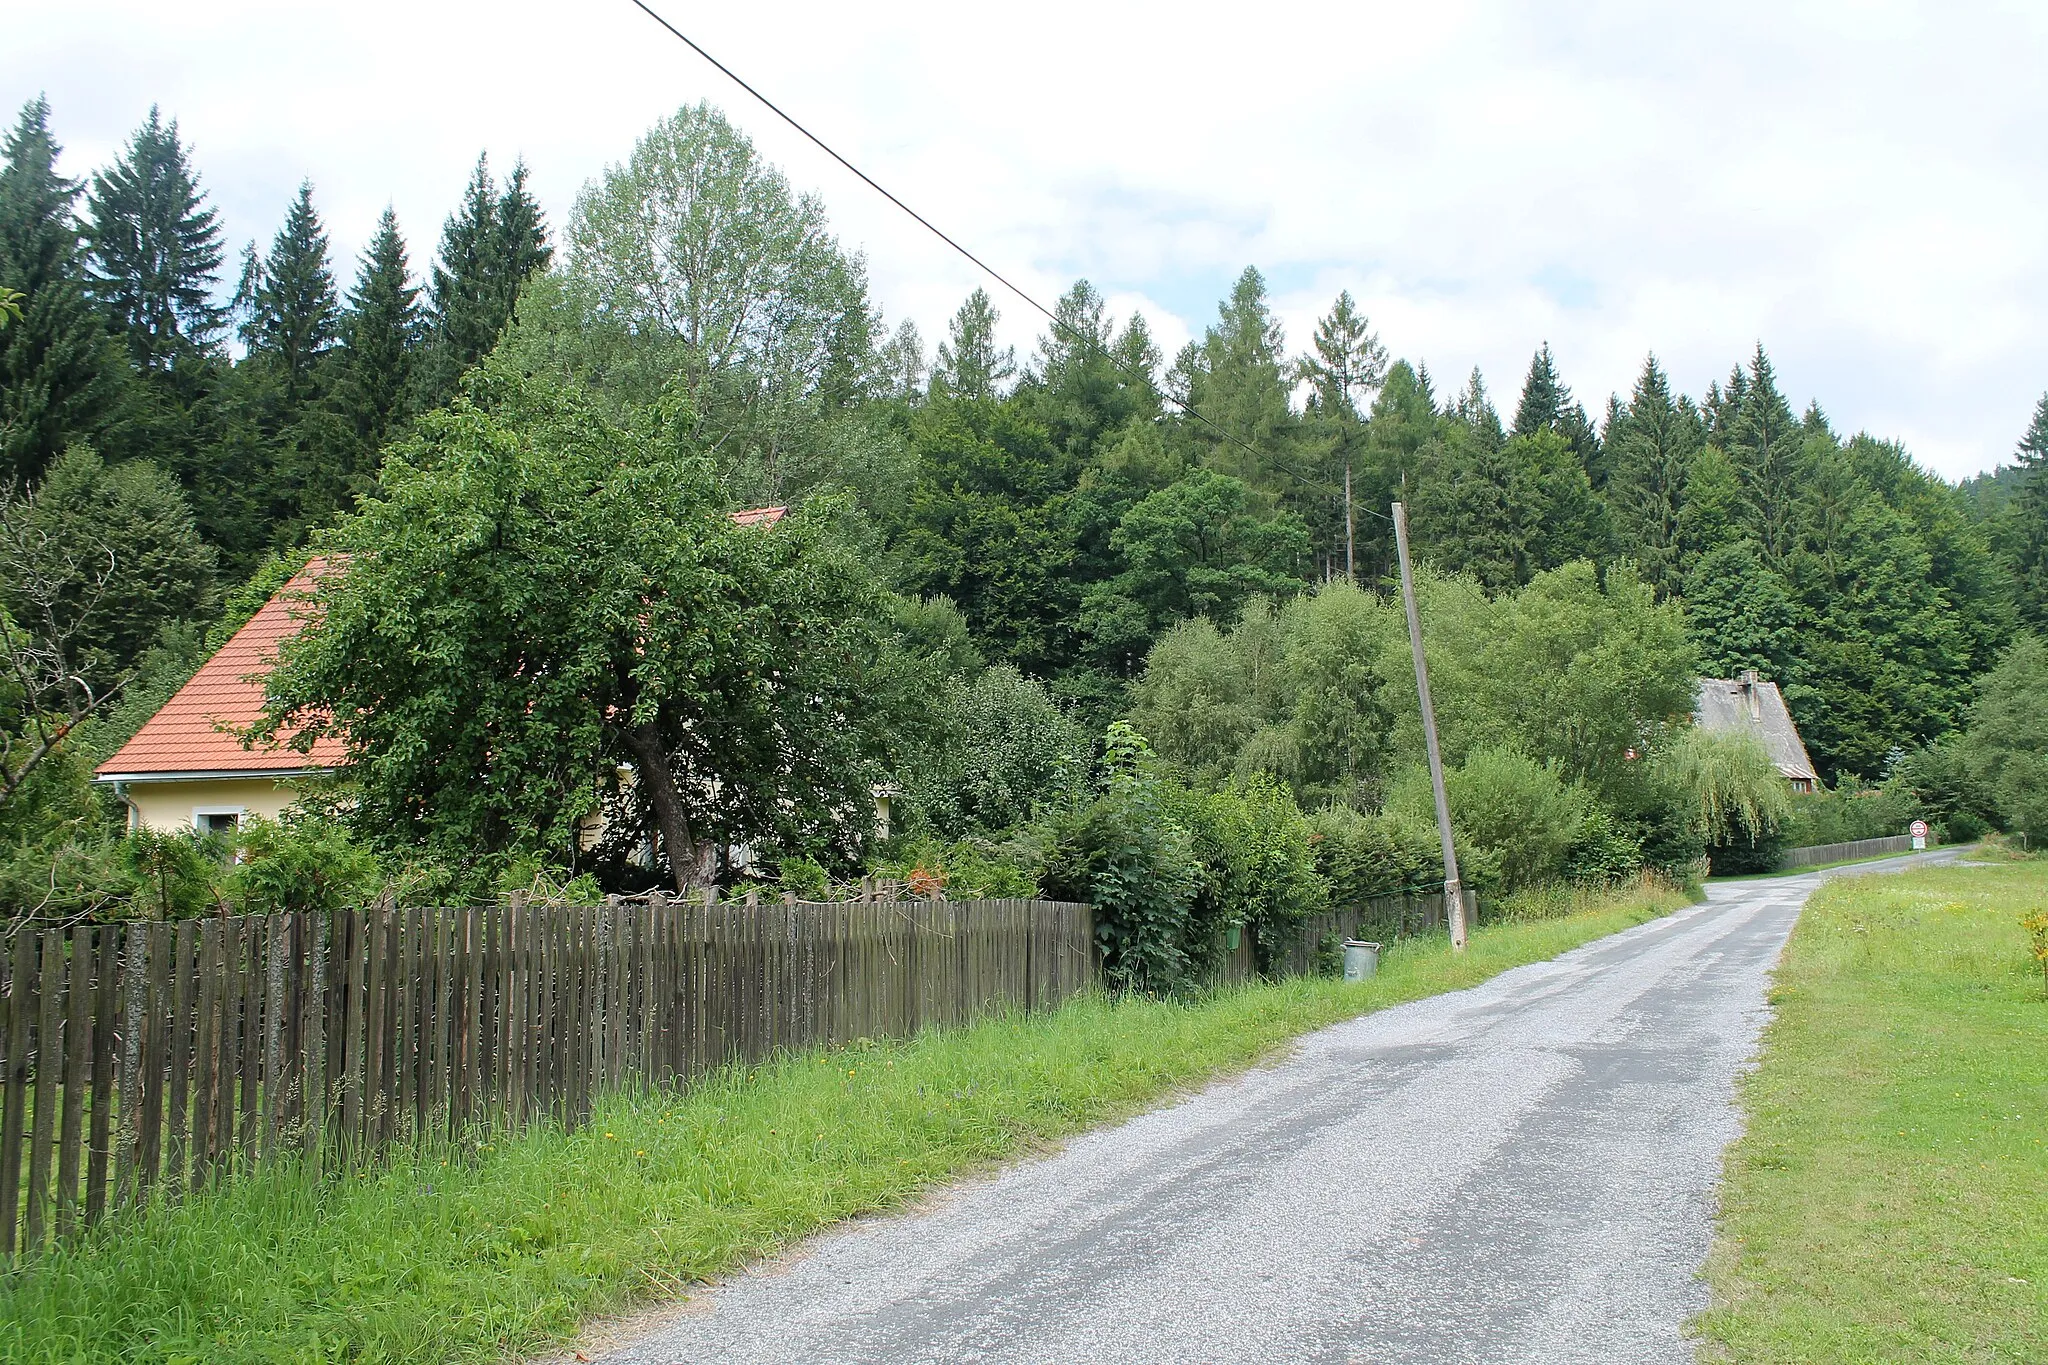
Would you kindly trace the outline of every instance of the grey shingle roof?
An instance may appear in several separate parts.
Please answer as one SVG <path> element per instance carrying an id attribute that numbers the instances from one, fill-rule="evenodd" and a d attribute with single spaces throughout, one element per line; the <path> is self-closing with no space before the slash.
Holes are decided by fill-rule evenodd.
<path id="1" fill-rule="evenodd" d="M 1817 781 L 1817 775 L 1777 684 L 1756 679 L 1753 673 L 1737 679 L 1698 679 L 1695 717 L 1700 728 L 1711 733 L 1751 733 L 1761 740 L 1774 765 L 1790 780 Z"/>

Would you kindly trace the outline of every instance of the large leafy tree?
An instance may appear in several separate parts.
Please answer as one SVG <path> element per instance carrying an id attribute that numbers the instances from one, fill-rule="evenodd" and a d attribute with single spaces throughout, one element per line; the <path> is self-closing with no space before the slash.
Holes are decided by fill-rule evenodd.
<path id="1" fill-rule="evenodd" d="M 1050 673 L 1072 657 L 1076 591 L 1069 570 L 1074 553 L 1065 510 L 1080 467 L 1055 446 L 1045 428 L 1029 420 L 1016 402 L 940 398 L 919 408 L 909 426 L 920 470 L 892 540 L 904 586 L 919 593 L 943 593 L 959 605 L 976 636 L 991 651 L 1030 671 Z"/>
<path id="2" fill-rule="evenodd" d="M 1123 669 L 1134 666 L 1149 641 L 1164 627 L 1187 616 L 1205 615 L 1228 620 L 1251 595 L 1297 591 L 1305 582 L 1309 547 L 1307 531 L 1292 513 L 1266 511 L 1239 480 L 1200 467 L 1136 503 L 1123 515 L 1111 543 L 1125 567 L 1113 578 L 1088 590 L 1081 624 L 1106 660 Z"/>
<path id="3" fill-rule="evenodd" d="M 73 208 L 80 186 L 57 173 L 58 146 L 48 129 L 49 104 L 39 97 L 26 103 L 14 128 L 0 148 L 6 164 L 0 171 L 0 289 L 10 290 L 20 317 L 0 334 L 0 480 L 34 481 L 68 442 L 98 431 L 118 401 L 121 375 L 119 357 L 110 354 L 100 316 L 86 297 Z"/>
<path id="4" fill-rule="evenodd" d="M 1962 748 L 1971 777 L 1987 793 L 2006 827 L 2022 832 L 2035 847 L 2048 843 L 2048 647 L 2038 635 L 2022 635 L 1982 682 Z"/>
<path id="5" fill-rule="evenodd" d="M 226 316 L 215 295 L 224 254 L 217 211 L 207 204 L 175 121 L 165 123 L 154 105 L 145 123 L 134 133 L 118 162 L 95 177 L 89 200 L 87 229 L 94 290 L 115 332 L 124 339 L 137 366 L 146 373 L 164 372 L 185 356 L 213 345 Z"/>
<path id="6" fill-rule="evenodd" d="M 272 680 L 267 726 L 302 745 L 324 732 L 346 739 L 361 828 L 386 845 L 420 845 L 466 866 L 514 851 L 565 857 L 583 820 L 602 808 L 612 848 L 623 853 L 651 842 L 678 889 L 710 874 L 720 846 L 763 838 L 798 847 L 856 846 L 869 832 L 872 784 L 888 772 L 895 690 L 876 642 L 877 591 L 855 561 L 835 549 L 824 520 L 795 516 L 770 529 L 731 522 L 707 461 L 688 449 L 688 422 L 669 412 L 617 427 L 571 390 L 491 364 L 450 411 L 427 415 L 385 468 L 382 488 L 319 544 L 334 565 L 316 589 L 316 619 L 286 649 Z"/>
<path id="7" fill-rule="evenodd" d="M 571 219 L 563 301 L 569 372 L 623 398 L 646 402 L 669 386 L 686 395 L 698 440 L 715 454 L 727 477 L 747 484 L 756 496 L 785 497 L 791 469 L 822 438 L 822 420 L 864 396 L 873 375 L 879 321 L 868 302 L 864 262 L 839 246 L 817 197 L 793 192 L 789 183 L 718 110 L 702 103 L 679 111 L 644 134 L 625 163 L 612 166 L 580 196 Z"/>

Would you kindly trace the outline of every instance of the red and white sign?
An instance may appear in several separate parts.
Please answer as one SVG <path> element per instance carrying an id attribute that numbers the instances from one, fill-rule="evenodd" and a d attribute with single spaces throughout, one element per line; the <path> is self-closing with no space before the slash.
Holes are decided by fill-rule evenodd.
<path id="1" fill-rule="evenodd" d="M 1909 827 L 1909 834 L 1916 838 L 1925 838 L 1930 832 L 1930 826 L 1924 820 L 1914 820 Z"/>

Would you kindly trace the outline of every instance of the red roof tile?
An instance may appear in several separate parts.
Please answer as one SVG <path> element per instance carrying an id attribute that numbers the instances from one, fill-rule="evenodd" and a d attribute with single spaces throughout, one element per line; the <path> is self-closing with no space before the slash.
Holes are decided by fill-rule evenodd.
<path id="1" fill-rule="evenodd" d="M 227 729 L 247 726 L 258 718 L 264 705 L 263 677 L 275 663 L 278 642 L 297 631 L 310 610 L 303 598 L 327 567 L 327 560 L 316 558 L 272 598 L 160 709 L 124 747 L 95 771 L 100 778 L 145 774 L 159 777 L 179 773 L 274 773 L 337 768 L 345 757 L 344 745 L 334 737 L 317 740 L 308 754 L 284 747 L 245 748 Z"/>
<path id="2" fill-rule="evenodd" d="M 788 512 L 787 506 L 778 505 L 737 511 L 730 514 L 733 521 L 741 526 L 767 525 L 771 526 L 779 522 Z"/>

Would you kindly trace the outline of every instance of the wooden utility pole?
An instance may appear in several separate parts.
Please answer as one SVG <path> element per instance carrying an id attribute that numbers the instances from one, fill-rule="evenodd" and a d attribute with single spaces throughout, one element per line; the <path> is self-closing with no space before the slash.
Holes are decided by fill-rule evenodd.
<path id="1" fill-rule="evenodd" d="M 1468 936 L 1461 882 L 1455 856 L 1442 762 L 1434 716 L 1409 554 L 1405 505 L 1397 500 L 1392 507 L 1403 599 L 1416 677 L 1428 764 L 1432 783 L 1445 872 L 1445 907 L 1453 948 L 1463 952 Z"/>
<path id="2" fill-rule="evenodd" d="M 1355 555 L 1355 521 L 1352 497 L 1351 464 L 1347 456 L 1344 473 L 1344 498 L 1346 525 L 1346 564 L 1347 580 L 1356 586 Z"/>

